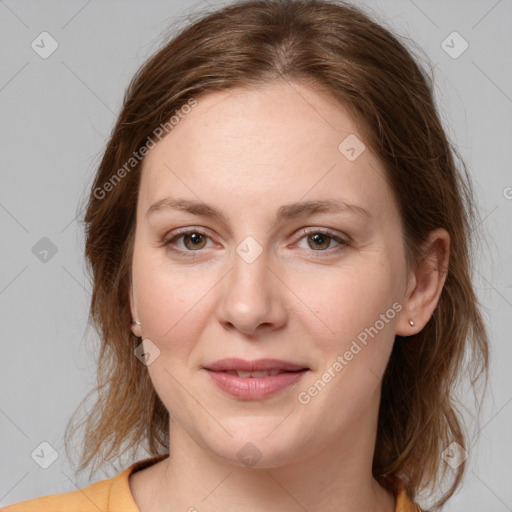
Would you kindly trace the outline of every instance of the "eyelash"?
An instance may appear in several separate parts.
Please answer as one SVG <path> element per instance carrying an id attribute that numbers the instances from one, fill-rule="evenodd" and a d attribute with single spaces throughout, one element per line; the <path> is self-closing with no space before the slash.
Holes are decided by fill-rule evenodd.
<path id="1" fill-rule="evenodd" d="M 326 249 L 317 251 L 310 249 L 309 251 L 313 253 L 321 253 L 319 254 L 315 254 L 315 257 L 328 257 L 338 252 L 351 245 L 348 241 L 336 235 L 337 234 L 327 229 L 313 228 L 304 228 L 301 232 L 302 235 L 299 241 L 308 235 L 317 234 L 325 235 L 341 244 L 333 249 Z M 200 229 L 191 229 L 187 228 L 173 234 L 171 237 L 164 240 L 164 245 L 171 251 L 182 257 L 189 258 L 195 258 L 197 253 L 201 253 L 201 249 L 194 251 L 178 249 L 172 246 L 172 243 L 185 235 L 191 234 L 195 233 L 210 239 L 207 233 Z"/>

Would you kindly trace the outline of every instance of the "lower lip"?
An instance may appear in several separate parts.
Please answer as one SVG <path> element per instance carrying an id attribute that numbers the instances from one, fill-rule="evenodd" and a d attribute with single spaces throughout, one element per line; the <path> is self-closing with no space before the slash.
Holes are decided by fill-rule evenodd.
<path id="1" fill-rule="evenodd" d="M 266 377 L 249 377 L 245 378 L 219 371 L 206 370 L 216 385 L 225 392 L 234 397 L 246 400 L 254 400 L 263 399 L 272 395 L 290 386 L 300 380 L 308 370 L 304 370 L 296 372 L 288 372 Z"/>

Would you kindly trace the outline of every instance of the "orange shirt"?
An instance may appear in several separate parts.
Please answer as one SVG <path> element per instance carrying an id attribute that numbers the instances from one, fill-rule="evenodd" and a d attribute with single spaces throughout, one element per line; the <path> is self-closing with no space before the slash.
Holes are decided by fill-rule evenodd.
<path id="1" fill-rule="evenodd" d="M 23 501 L 3 507 L 0 512 L 140 512 L 134 500 L 130 490 L 128 476 L 138 470 L 143 469 L 167 457 L 167 453 L 136 462 L 112 478 L 96 482 L 82 489 L 64 493 L 48 495 Z M 404 490 L 402 482 L 397 479 L 396 507 L 394 512 L 414 512 L 421 511 L 417 505 L 409 500 Z"/>

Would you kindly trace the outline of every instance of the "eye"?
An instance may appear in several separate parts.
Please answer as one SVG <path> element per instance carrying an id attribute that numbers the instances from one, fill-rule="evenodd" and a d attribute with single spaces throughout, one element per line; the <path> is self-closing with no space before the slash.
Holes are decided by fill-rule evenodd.
<path id="1" fill-rule="evenodd" d="M 196 256 L 193 254 L 189 254 L 205 248 L 207 239 L 209 238 L 206 233 L 199 229 L 187 229 L 175 233 L 169 238 L 164 241 L 164 245 L 170 250 L 185 256 Z M 183 239 L 184 248 L 178 247 L 176 243 L 179 239 Z"/>
<path id="2" fill-rule="evenodd" d="M 348 246 L 349 246 L 349 242 L 330 230 L 314 228 L 302 230 L 303 237 L 301 239 L 306 239 L 308 246 L 306 250 L 310 250 L 317 253 L 326 252 L 330 255 L 331 254 L 339 251 Z M 329 247 L 334 240 L 338 245 L 333 248 Z"/>
<path id="3" fill-rule="evenodd" d="M 197 228 L 188 228 L 174 233 L 164 241 L 164 245 L 173 252 L 181 256 L 194 258 L 198 252 L 207 247 L 208 234 L 202 230 Z M 300 240 L 307 239 L 308 248 L 301 248 L 310 252 L 319 253 L 325 253 L 326 256 L 336 253 L 350 245 L 348 241 L 329 230 L 316 228 L 307 228 L 302 230 L 303 235 Z M 176 242 L 183 238 L 183 245 L 181 248 Z M 338 245 L 333 248 L 329 246 L 335 241 Z M 324 254 L 316 254 L 316 256 L 324 256 Z"/>

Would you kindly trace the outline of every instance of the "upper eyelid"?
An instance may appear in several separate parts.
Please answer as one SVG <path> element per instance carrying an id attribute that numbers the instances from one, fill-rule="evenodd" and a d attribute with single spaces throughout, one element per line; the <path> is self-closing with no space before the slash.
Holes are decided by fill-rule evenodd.
<path id="1" fill-rule="evenodd" d="M 196 232 L 205 236 L 212 238 L 212 237 L 209 233 L 209 231 L 202 228 L 197 228 L 193 227 L 191 228 L 181 228 L 174 230 L 168 234 L 164 236 L 164 241 L 169 241 L 182 236 L 188 234 Z"/>

